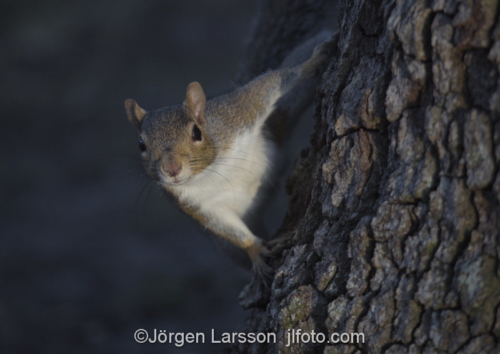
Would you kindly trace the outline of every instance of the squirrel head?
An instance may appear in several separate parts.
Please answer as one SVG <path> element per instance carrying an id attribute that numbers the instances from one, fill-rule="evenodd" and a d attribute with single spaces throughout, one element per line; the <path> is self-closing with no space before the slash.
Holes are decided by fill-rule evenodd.
<path id="1" fill-rule="evenodd" d="M 201 86 L 197 81 L 188 85 L 185 101 L 183 105 L 168 107 L 154 111 L 148 112 L 141 108 L 133 99 L 125 100 L 125 107 L 128 118 L 137 130 L 139 138 L 139 147 L 144 168 L 149 176 L 167 187 L 171 187 L 185 183 L 199 174 L 214 161 L 216 153 L 214 143 L 207 131 L 205 115 L 206 98 Z"/>

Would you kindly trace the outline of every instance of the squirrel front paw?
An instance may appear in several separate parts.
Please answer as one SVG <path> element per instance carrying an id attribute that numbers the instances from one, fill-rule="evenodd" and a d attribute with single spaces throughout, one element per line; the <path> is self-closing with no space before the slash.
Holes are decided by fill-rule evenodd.
<path id="1" fill-rule="evenodd" d="M 274 270 L 267 264 L 266 259 L 272 258 L 272 253 L 263 245 L 263 241 L 259 239 L 256 239 L 256 242 L 246 249 L 247 252 L 252 262 L 252 269 L 253 273 L 257 275 L 261 279 L 264 284 L 268 285 L 272 280 L 274 276 Z"/>

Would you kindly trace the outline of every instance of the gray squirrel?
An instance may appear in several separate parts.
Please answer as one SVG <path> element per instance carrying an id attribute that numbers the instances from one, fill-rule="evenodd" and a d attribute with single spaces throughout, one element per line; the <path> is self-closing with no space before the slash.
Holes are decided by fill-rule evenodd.
<path id="1" fill-rule="evenodd" d="M 264 258 L 269 254 L 263 240 L 251 232 L 244 219 L 255 205 L 259 191 L 270 171 L 277 154 L 277 144 L 275 136 L 266 123 L 280 99 L 295 88 L 307 87 L 310 92 L 299 92 L 289 96 L 303 95 L 313 97 L 315 86 L 301 84 L 309 79 L 316 77 L 323 71 L 335 41 L 331 39 L 316 47 L 308 59 L 301 64 L 266 72 L 234 91 L 207 101 L 204 91 L 198 81 L 188 85 L 184 104 L 150 111 L 143 110 L 132 98 L 125 101 L 125 107 L 128 118 L 138 132 L 142 162 L 148 176 L 159 183 L 173 198 L 181 209 L 210 231 L 246 251 L 252 263 L 253 272 L 262 277 L 269 277 L 272 273 Z M 297 50 L 303 55 L 305 50 Z M 279 119 L 287 119 L 280 114 Z"/>

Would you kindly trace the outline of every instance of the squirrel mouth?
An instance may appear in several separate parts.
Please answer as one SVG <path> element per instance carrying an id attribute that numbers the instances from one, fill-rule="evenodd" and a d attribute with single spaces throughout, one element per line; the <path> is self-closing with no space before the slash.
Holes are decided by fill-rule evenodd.
<path id="1" fill-rule="evenodd" d="M 178 178 L 177 176 L 172 178 L 172 177 L 169 178 L 161 174 L 160 175 L 160 183 L 165 186 L 177 186 L 183 184 L 189 180 L 191 179 L 189 178 Z"/>

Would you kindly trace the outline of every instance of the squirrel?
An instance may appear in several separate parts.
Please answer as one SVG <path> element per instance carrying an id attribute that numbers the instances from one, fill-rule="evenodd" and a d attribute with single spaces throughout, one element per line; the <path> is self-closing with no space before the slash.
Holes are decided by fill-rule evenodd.
<path id="1" fill-rule="evenodd" d="M 194 81 L 188 85 L 184 104 L 147 111 L 130 98 L 125 101 L 125 108 L 129 120 L 137 130 L 142 161 L 148 176 L 159 183 L 173 198 L 181 209 L 210 231 L 246 251 L 252 263 L 252 270 L 262 278 L 271 277 L 272 271 L 263 258 L 270 255 L 262 239 L 252 233 L 244 220 L 246 215 L 255 206 L 259 189 L 268 175 L 277 153 L 277 145 L 265 124 L 273 112 L 279 100 L 297 86 L 320 73 L 324 69 L 332 43 L 327 41 L 315 48 L 310 58 L 299 65 L 266 72 L 230 93 L 208 100 L 200 84 Z"/>

